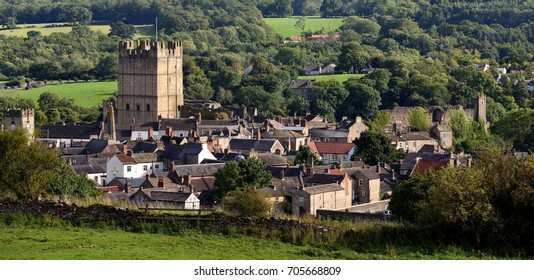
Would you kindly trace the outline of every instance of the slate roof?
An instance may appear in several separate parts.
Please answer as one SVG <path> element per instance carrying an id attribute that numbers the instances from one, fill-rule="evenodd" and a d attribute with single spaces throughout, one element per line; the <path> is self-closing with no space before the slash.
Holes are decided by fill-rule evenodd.
<path id="1" fill-rule="evenodd" d="M 135 153 L 155 153 L 158 148 L 157 144 L 156 143 L 146 142 L 139 142 L 132 148 L 132 152 Z"/>
<path id="2" fill-rule="evenodd" d="M 232 160 L 238 160 L 245 159 L 246 157 L 246 156 L 239 153 L 229 152 L 231 153 L 217 153 L 213 155 L 217 158 L 217 160 L 226 162 Z"/>
<path id="3" fill-rule="evenodd" d="M 422 159 L 432 161 L 436 161 L 449 162 L 451 155 L 452 154 L 444 153 L 408 153 L 405 157 L 401 166 L 400 167 L 401 170 L 411 170 L 413 169 L 415 165 L 417 160 L 415 159 L 418 157 Z"/>
<path id="4" fill-rule="evenodd" d="M 147 153 L 136 153 L 138 154 L 134 154 L 131 156 L 135 161 L 137 163 L 149 163 L 158 161 L 158 159 L 157 154 Z"/>
<path id="5" fill-rule="evenodd" d="M 317 150 L 320 154 L 347 154 L 355 147 L 354 144 L 350 143 L 328 142 L 313 142 Z"/>
<path id="6" fill-rule="evenodd" d="M 264 162 L 266 166 L 286 166 L 290 165 L 288 163 L 283 156 L 271 153 L 259 153 L 261 154 L 257 154 L 257 156 L 260 160 Z"/>
<path id="7" fill-rule="evenodd" d="M 196 119 L 192 118 L 188 118 L 190 119 L 161 119 L 161 129 L 166 129 L 167 127 L 171 127 L 175 130 L 188 130 L 186 131 L 192 130 L 196 128 Z"/>
<path id="8" fill-rule="evenodd" d="M 318 185 L 310 187 L 306 187 L 303 191 L 309 194 L 312 195 L 323 193 L 338 191 L 343 191 L 344 189 L 340 185 L 336 184 L 325 184 L 323 185 Z"/>
<path id="9" fill-rule="evenodd" d="M 419 153 L 434 153 L 435 150 L 435 146 L 430 144 L 426 144 L 422 146 L 418 152 Z"/>
<path id="10" fill-rule="evenodd" d="M 198 155 L 202 150 L 202 146 L 201 144 L 191 143 L 187 143 L 189 144 L 179 145 L 170 145 L 166 147 L 165 151 L 162 155 L 162 158 L 176 160 L 180 160 L 184 159 L 186 155 Z"/>
<path id="11" fill-rule="evenodd" d="M 76 165 L 72 166 L 74 170 L 77 174 L 86 174 L 101 173 L 105 173 L 107 172 L 106 167 L 106 163 L 101 163 L 99 164 L 92 164 L 80 165 Z"/>
<path id="12" fill-rule="evenodd" d="M 400 137 L 403 140 L 407 141 L 424 140 L 432 140 L 432 139 L 424 135 L 415 133 L 410 133 L 406 134 L 401 134 Z"/>
<path id="13" fill-rule="evenodd" d="M 367 129 L 369 127 L 362 122 L 357 122 L 356 120 L 352 119 L 347 119 L 342 121 L 341 121 L 338 128 L 341 129 L 348 129 L 353 126 L 360 127 L 363 129 Z"/>
<path id="14" fill-rule="evenodd" d="M 306 181 L 306 185 L 312 184 L 317 185 L 328 184 L 335 183 L 339 183 L 344 180 L 345 176 L 343 175 L 331 174 L 326 173 L 322 174 L 314 174 L 308 177 Z"/>
<path id="15" fill-rule="evenodd" d="M 284 172 L 284 176 L 285 178 L 290 177 L 296 177 L 304 175 L 303 172 L 298 166 L 282 167 L 268 166 L 267 168 L 275 178 L 281 178 L 282 176 L 281 174 L 283 170 Z"/>
<path id="16" fill-rule="evenodd" d="M 270 188 L 261 188 L 263 189 L 258 189 L 258 192 L 267 195 L 269 197 L 281 197 L 283 196 L 282 192 L 276 189 Z"/>
<path id="17" fill-rule="evenodd" d="M 367 178 L 369 180 L 371 180 L 380 179 L 380 178 L 379 174 L 374 171 L 370 169 L 362 169 L 358 170 L 354 173 L 360 174 Z M 353 176 L 354 178 L 354 175 Z"/>
<path id="18" fill-rule="evenodd" d="M 272 148 L 278 140 L 274 139 L 259 139 L 261 140 L 253 139 L 246 139 L 232 138 L 229 143 L 230 149 L 235 150 L 249 150 L 254 149 L 257 151 L 270 152 Z"/>
<path id="19" fill-rule="evenodd" d="M 349 133 L 348 130 L 330 129 L 317 128 L 313 128 L 309 130 L 309 136 L 312 138 L 347 138 Z"/>
<path id="20" fill-rule="evenodd" d="M 339 164 L 341 169 L 352 168 L 356 168 L 354 167 L 361 168 L 362 168 L 366 165 L 361 161 L 343 161 Z"/>
<path id="21" fill-rule="evenodd" d="M 306 72 L 315 71 L 319 71 L 322 66 L 318 64 L 310 64 L 312 65 L 307 65 L 303 67 L 304 71 Z"/>
<path id="22" fill-rule="evenodd" d="M 294 89 L 298 89 L 305 88 L 303 89 L 311 88 L 311 87 L 315 82 L 317 80 L 312 79 L 308 80 L 304 80 L 294 79 L 296 80 L 292 80 L 290 84 L 290 88 Z"/>
<path id="23" fill-rule="evenodd" d="M 99 137 L 100 133 L 100 129 L 101 123 L 98 122 L 94 123 L 89 123 L 67 124 L 50 124 L 42 125 L 38 128 L 42 131 L 42 138 L 62 138 L 85 139 L 89 139 L 93 136 Z"/>
<path id="24" fill-rule="evenodd" d="M 211 176 L 201 176 L 203 177 L 199 177 L 193 178 L 191 180 L 191 184 L 195 192 L 202 192 L 211 190 L 214 187 L 215 177 Z"/>
<path id="25" fill-rule="evenodd" d="M 306 137 L 302 134 L 291 130 L 287 128 L 289 127 L 284 127 L 282 131 L 277 129 L 264 132 L 261 134 L 261 138 L 266 139 L 273 139 L 286 138 L 284 139 L 291 138 L 302 138 Z M 296 128 L 300 128 L 300 130 L 304 129 L 304 127 L 298 127 Z"/>
<path id="26" fill-rule="evenodd" d="M 191 174 L 191 176 L 211 176 L 215 174 L 220 168 L 224 167 L 225 163 L 216 163 L 214 164 L 205 164 L 183 165 L 175 165 L 174 169 L 177 175 L 180 176 L 184 175 Z"/>

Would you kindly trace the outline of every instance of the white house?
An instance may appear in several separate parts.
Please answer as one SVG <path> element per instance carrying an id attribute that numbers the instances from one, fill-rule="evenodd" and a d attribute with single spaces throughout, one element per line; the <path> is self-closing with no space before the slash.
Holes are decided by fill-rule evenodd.
<path id="1" fill-rule="evenodd" d="M 157 154 L 141 153 L 143 154 L 134 154 L 130 156 L 122 154 L 118 154 L 112 157 L 108 162 L 106 166 L 107 176 L 106 181 L 109 182 L 116 177 L 131 178 L 140 178 L 154 172 L 159 172 L 164 171 L 164 166 L 163 162 L 157 161 Z"/>
<path id="2" fill-rule="evenodd" d="M 343 161 L 349 161 L 354 153 L 355 148 L 354 144 L 350 143 L 330 142 L 310 142 L 309 145 L 312 150 L 321 156 L 323 164 L 339 163 Z"/>

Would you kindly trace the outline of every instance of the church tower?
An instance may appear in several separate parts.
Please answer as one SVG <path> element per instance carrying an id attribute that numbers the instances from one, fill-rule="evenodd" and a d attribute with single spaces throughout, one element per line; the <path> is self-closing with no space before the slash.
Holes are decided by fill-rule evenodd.
<path id="1" fill-rule="evenodd" d="M 171 42 L 127 41 L 119 43 L 119 88 L 117 104 L 117 118 L 116 123 L 118 129 L 127 129 L 150 122 L 156 122 L 160 119 L 179 118 L 179 107 L 184 104 L 183 89 L 182 56 L 181 42 Z"/>

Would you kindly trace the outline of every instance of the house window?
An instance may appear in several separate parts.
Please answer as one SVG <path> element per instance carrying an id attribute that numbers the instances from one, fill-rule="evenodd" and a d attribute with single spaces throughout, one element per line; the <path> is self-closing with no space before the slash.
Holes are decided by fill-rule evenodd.
<path id="1" fill-rule="evenodd" d="M 96 182 L 98 182 L 98 176 L 94 176 L 93 180 Z"/>
<path id="2" fill-rule="evenodd" d="M 143 165 L 143 171 L 147 171 L 148 168 L 147 165 Z"/>
<path id="3" fill-rule="evenodd" d="M 366 192 L 364 191 L 361 192 L 361 197 L 365 197 L 366 196 Z"/>
<path id="4" fill-rule="evenodd" d="M 136 110 L 138 111 L 142 110 L 140 108 L 140 106 L 138 103 L 136 106 Z"/>
<path id="5" fill-rule="evenodd" d="M 330 199 L 333 199 L 333 195 L 331 193 L 330 195 Z"/>
<path id="6" fill-rule="evenodd" d="M 127 172 L 131 172 L 132 171 L 132 167 L 131 166 L 127 166 Z"/>
<path id="7" fill-rule="evenodd" d="M 130 110 L 130 105 L 128 104 L 126 104 L 126 110 Z"/>
<path id="8" fill-rule="evenodd" d="M 359 179 L 358 181 L 358 185 L 361 186 L 363 186 L 363 179 Z"/>
<path id="9" fill-rule="evenodd" d="M 320 142 L 322 140 L 319 138 L 314 138 L 315 143 L 316 142 Z"/>
<path id="10" fill-rule="evenodd" d="M 146 111 L 150 111 L 150 104 L 146 104 Z"/>
<path id="11" fill-rule="evenodd" d="M 324 142 L 329 142 L 329 138 L 324 138 Z"/>
<path id="12" fill-rule="evenodd" d="M 155 169 L 159 169 L 159 164 L 155 164 Z"/>
<path id="13" fill-rule="evenodd" d="M 303 196 L 299 196 L 299 202 L 302 203 L 304 202 L 304 197 Z"/>
<path id="14" fill-rule="evenodd" d="M 338 154 L 332 154 L 332 157 L 331 157 L 333 160 L 337 160 L 338 158 Z"/>

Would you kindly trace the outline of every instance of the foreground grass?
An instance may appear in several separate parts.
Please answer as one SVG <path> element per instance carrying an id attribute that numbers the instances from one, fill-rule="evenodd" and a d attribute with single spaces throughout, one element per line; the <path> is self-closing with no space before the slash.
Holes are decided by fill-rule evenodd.
<path id="1" fill-rule="evenodd" d="M 478 252 L 468 252 L 452 247 L 431 251 L 417 248 L 370 244 L 366 250 L 321 248 L 310 246 L 299 246 L 252 236 L 204 232 L 200 229 L 172 228 L 164 229 L 163 225 L 139 224 L 133 232 L 123 230 L 112 224 L 97 223 L 75 226 L 66 221 L 49 217 L 36 217 L 24 215 L 0 215 L 0 259 L 79 260 L 83 259 L 96 260 L 130 259 L 157 260 L 178 259 L 189 260 L 193 259 L 220 260 L 249 259 L 253 260 L 274 259 L 385 259 L 495 259 L 494 256 Z M 152 233 L 155 229 L 169 231 L 165 233 Z"/>
<path id="2" fill-rule="evenodd" d="M 334 74 L 332 75 L 319 75 L 299 76 L 298 79 L 303 80 L 327 81 L 334 80 L 339 82 L 343 82 L 351 78 L 360 78 L 366 75 L 362 74 Z"/>
<path id="3" fill-rule="evenodd" d="M 6 96 L 26 98 L 33 100 L 37 103 L 40 95 L 44 92 L 53 92 L 58 94 L 60 98 L 74 99 L 74 103 L 83 107 L 92 107 L 101 105 L 103 100 L 107 99 L 113 95 L 113 93 L 118 91 L 117 81 L 103 82 L 83 82 L 81 81 L 77 83 L 72 82 L 60 84 L 47 85 L 39 88 L 33 88 L 29 90 L 19 89 L 11 89 L 0 91 L 0 96 Z"/>
<path id="4" fill-rule="evenodd" d="M 295 24 L 298 21 L 299 17 L 291 17 L 289 18 L 264 18 L 264 21 L 275 30 L 275 32 L 285 38 L 288 38 L 292 36 L 300 36 L 302 32 L 301 29 L 296 27 Z M 310 30 L 313 32 L 317 32 L 323 29 L 327 32 L 328 31 L 336 31 L 342 24 L 344 18 L 332 18 L 310 17 L 306 17 L 306 24 L 304 30 L 306 31 Z"/>

